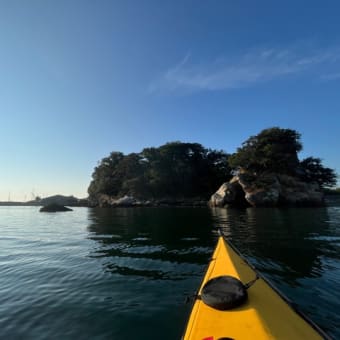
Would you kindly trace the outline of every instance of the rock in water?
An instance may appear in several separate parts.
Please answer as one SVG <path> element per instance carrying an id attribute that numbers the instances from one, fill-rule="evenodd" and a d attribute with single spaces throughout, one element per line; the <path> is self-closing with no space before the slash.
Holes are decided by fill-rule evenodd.
<path id="1" fill-rule="evenodd" d="M 242 186 L 235 178 L 229 182 L 223 183 L 216 193 L 212 195 L 210 200 L 209 205 L 213 207 L 224 207 L 230 204 L 240 206 L 244 206 L 248 203 L 245 198 L 245 194 Z"/>
<path id="2" fill-rule="evenodd" d="M 58 212 L 71 211 L 73 210 L 62 205 L 56 204 L 48 204 L 50 205 L 43 206 L 40 210 L 40 212 Z"/>
<path id="3" fill-rule="evenodd" d="M 232 178 L 229 182 L 223 183 L 216 193 L 211 196 L 209 203 L 211 207 L 223 207 L 227 205 L 239 206 L 244 204 L 245 200 L 251 206 L 257 207 L 264 206 L 322 206 L 324 203 L 324 195 L 318 183 L 307 183 L 302 181 L 297 178 L 287 175 L 272 173 L 268 173 L 256 174 L 243 171 Z"/>

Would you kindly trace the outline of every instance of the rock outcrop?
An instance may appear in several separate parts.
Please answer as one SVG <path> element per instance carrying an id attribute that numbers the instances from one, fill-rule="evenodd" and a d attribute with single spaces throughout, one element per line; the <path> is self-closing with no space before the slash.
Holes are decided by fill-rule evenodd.
<path id="1" fill-rule="evenodd" d="M 130 207 L 139 206 L 143 205 L 141 201 L 139 201 L 133 197 L 131 196 L 125 196 L 118 198 L 103 194 L 98 196 L 98 205 L 101 207 Z"/>
<path id="2" fill-rule="evenodd" d="M 65 206 L 53 203 L 42 207 L 39 211 L 42 212 L 59 212 L 72 211 L 72 209 L 65 207 Z"/>
<path id="3" fill-rule="evenodd" d="M 94 207 L 153 207 L 170 206 L 193 207 L 207 206 L 207 200 L 199 197 L 195 198 L 185 198 L 179 199 L 167 197 L 155 199 L 138 199 L 132 196 L 115 197 L 104 194 L 101 194 L 96 197 L 89 200 L 89 206 Z"/>
<path id="4" fill-rule="evenodd" d="M 246 201 L 244 192 L 242 186 L 236 177 L 233 177 L 229 182 L 223 183 L 216 193 L 212 195 L 209 204 L 212 206 L 221 207 L 227 205 L 232 204 L 240 206 L 247 205 L 247 201 Z"/>
<path id="5" fill-rule="evenodd" d="M 286 205 L 305 206 L 318 206 L 324 204 L 324 194 L 320 187 L 318 183 L 306 183 L 295 179 L 289 176 L 283 175 L 278 176 L 281 186 L 281 194 L 280 198 L 282 204 Z"/>
<path id="6" fill-rule="evenodd" d="M 269 173 L 257 175 L 244 172 L 240 172 L 227 183 L 223 183 L 216 193 L 212 195 L 208 205 L 215 207 L 223 207 L 228 205 L 237 206 L 247 204 L 254 207 L 263 206 L 319 206 L 324 204 L 324 195 L 317 183 L 309 183 L 303 182 L 292 176 Z"/>

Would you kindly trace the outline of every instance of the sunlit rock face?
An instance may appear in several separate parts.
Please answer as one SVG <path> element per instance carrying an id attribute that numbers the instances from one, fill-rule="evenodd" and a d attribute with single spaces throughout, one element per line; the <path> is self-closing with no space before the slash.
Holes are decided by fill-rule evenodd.
<path id="1" fill-rule="evenodd" d="M 189 207 L 200 207 L 207 206 L 207 200 L 201 197 L 185 198 L 181 198 L 165 197 L 156 199 L 138 198 L 138 199 L 130 195 L 126 195 L 122 197 L 116 197 L 104 194 L 100 194 L 95 197 L 88 200 L 90 207 L 146 207 L 170 206 Z"/>
<path id="2" fill-rule="evenodd" d="M 210 197 L 209 205 L 215 207 L 223 207 L 229 205 L 234 206 L 238 206 L 247 204 L 254 207 L 265 206 L 314 206 L 323 205 L 324 201 L 324 195 L 320 187 L 317 183 L 305 183 L 291 176 L 272 173 L 260 174 L 254 174 L 243 172 L 235 176 L 228 183 L 223 183 L 219 189 Z"/>
<path id="3" fill-rule="evenodd" d="M 235 177 L 229 182 L 223 183 L 216 193 L 211 196 L 209 203 L 210 206 L 217 207 L 223 207 L 227 205 L 237 205 L 242 206 L 247 205 L 247 201 L 245 199 L 245 195 L 241 185 Z"/>

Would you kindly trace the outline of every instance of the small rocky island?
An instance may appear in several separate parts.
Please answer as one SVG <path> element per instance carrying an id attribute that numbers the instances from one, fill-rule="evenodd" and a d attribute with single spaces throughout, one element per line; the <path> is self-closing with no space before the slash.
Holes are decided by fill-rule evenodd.
<path id="1" fill-rule="evenodd" d="M 300 161 L 297 154 L 302 150 L 299 133 L 293 130 L 274 127 L 263 131 L 245 141 L 235 154 L 231 155 L 229 159 L 229 164 L 234 170 L 234 176 L 228 181 L 222 184 L 220 188 L 210 198 L 209 205 L 213 207 L 236 206 L 246 205 L 255 207 L 266 206 L 319 206 L 324 204 L 324 189 L 336 185 L 336 176 L 334 170 L 324 167 L 319 158 L 308 157 Z"/>
<path id="2" fill-rule="evenodd" d="M 310 157 L 300 160 L 297 154 L 302 150 L 301 135 L 295 130 L 274 127 L 263 130 L 257 135 L 249 137 L 236 152 L 230 155 L 223 151 L 208 149 L 197 143 L 186 143 L 176 142 L 168 143 L 157 148 L 146 148 L 139 153 L 124 154 L 120 152 L 113 152 L 101 161 L 92 174 L 92 180 L 88 189 L 90 206 L 111 207 L 165 206 L 204 206 L 208 204 L 212 207 L 241 206 L 319 206 L 324 204 L 324 190 L 335 186 L 337 182 L 337 175 L 334 170 L 323 166 L 320 158 Z"/>
<path id="3" fill-rule="evenodd" d="M 49 204 L 44 206 L 38 211 L 43 212 L 60 212 L 73 211 L 73 210 L 62 205 L 55 203 L 51 203 Z"/>

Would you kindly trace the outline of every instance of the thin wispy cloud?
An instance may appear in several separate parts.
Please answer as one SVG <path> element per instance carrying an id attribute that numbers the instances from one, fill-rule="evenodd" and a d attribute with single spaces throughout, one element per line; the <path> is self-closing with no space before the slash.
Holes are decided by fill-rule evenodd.
<path id="1" fill-rule="evenodd" d="M 328 73 L 332 67 L 339 66 L 340 62 L 340 47 L 326 49 L 303 51 L 294 48 L 280 49 L 258 49 L 250 51 L 241 55 L 197 64 L 189 53 L 178 63 L 164 72 L 159 79 L 153 82 L 149 88 L 150 92 L 165 91 L 171 91 L 192 92 L 206 90 L 210 91 L 235 89 L 252 86 L 258 83 L 262 83 L 292 75 L 296 75 L 303 74 L 307 72 L 320 72 L 318 77 L 322 77 L 322 73 Z M 329 76 L 329 80 L 336 78 L 338 74 L 335 76 Z"/>
<path id="2" fill-rule="evenodd" d="M 334 73 L 326 74 L 321 76 L 321 79 L 327 81 L 336 80 L 340 79 L 340 72 L 336 73 Z"/>

